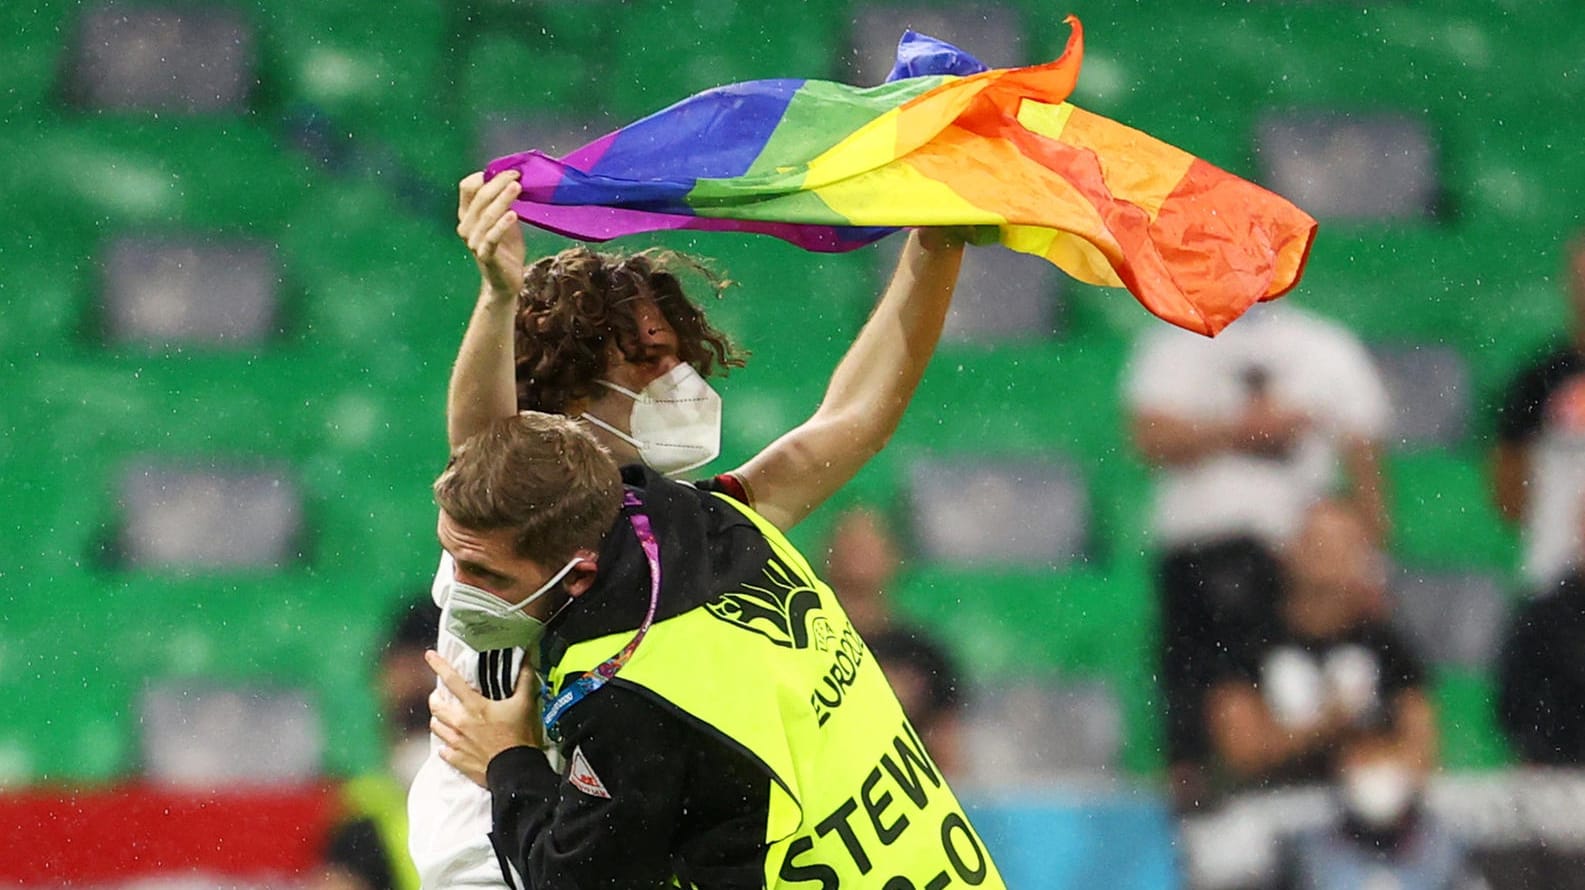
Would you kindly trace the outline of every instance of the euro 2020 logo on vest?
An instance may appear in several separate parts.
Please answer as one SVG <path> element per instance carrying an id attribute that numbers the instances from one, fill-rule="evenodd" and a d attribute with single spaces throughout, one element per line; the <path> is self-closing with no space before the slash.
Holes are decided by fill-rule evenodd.
<path id="1" fill-rule="evenodd" d="M 836 635 L 825 617 L 817 615 L 810 621 L 810 613 L 820 612 L 820 595 L 809 581 L 800 577 L 777 556 L 771 555 L 763 569 L 765 585 L 744 584 L 741 590 L 725 592 L 705 606 L 714 617 L 740 628 L 760 634 L 778 646 L 799 649 L 807 649 L 812 643 L 818 651 L 829 651 Z"/>

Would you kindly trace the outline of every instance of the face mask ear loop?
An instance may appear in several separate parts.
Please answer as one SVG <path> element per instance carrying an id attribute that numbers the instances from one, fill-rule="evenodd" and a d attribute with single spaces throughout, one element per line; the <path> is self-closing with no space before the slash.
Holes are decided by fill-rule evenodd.
<path id="1" fill-rule="evenodd" d="M 601 429 L 625 442 L 636 449 L 642 449 L 642 444 L 630 435 L 601 420 L 591 413 L 585 411 L 579 418 Z"/>
<path id="2" fill-rule="evenodd" d="M 651 381 L 650 386 L 666 381 L 671 381 L 674 387 L 679 378 L 684 379 L 691 377 L 697 377 L 703 381 L 703 376 L 690 364 L 680 361 L 673 369 Z M 595 382 L 603 387 L 622 394 L 628 397 L 637 403 L 664 401 L 647 394 L 643 391 L 634 391 L 611 381 L 602 379 Z"/>
<path id="3" fill-rule="evenodd" d="M 643 400 L 642 393 L 634 391 L 613 382 L 601 379 L 596 381 L 599 385 L 624 395 L 636 402 Z"/>
<path id="4" fill-rule="evenodd" d="M 506 608 L 506 612 L 519 612 L 545 595 L 570 572 L 577 563 L 582 561 L 582 557 L 575 556 L 537 590 L 522 601 Z"/>

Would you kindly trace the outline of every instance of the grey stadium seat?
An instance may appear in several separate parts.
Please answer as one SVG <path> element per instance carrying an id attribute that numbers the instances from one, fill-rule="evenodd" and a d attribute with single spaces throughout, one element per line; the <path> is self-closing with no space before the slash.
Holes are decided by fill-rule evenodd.
<path id="1" fill-rule="evenodd" d="M 1039 257 L 1014 251 L 997 245 L 976 247 L 965 252 L 957 285 L 942 334 L 942 342 L 990 345 L 1054 341 L 1063 335 L 1066 305 L 1063 286 L 1066 279 L 1052 264 Z M 883 285 L 892 272 L 904 241 L 900 233 L 882 241 L 876 253 L 876 271 Z"/>
<path id="2" fill-rule="evenodd" d="M 248 785 L 292 784 L 316 781 L 321 775 L 325 740 L 321 718 L 309 694 L 301 689 L 218 685 L 203 681 L 169 680 L 146 684 L 138 699 L 138 717 L 144 774 L 154 783 L 204 789 Z"/>
<path id="3" fill-rule="evenodd" d="M 862 85 L 873 85 L 883 81 L 894 64 L 898 40 L 907 28 L 957 45 L 991 67 L 1013 67 L 1025 64 L 1028 51 L 1018 13 L 1015 8 L 1000 3 L 936 4 L 885 3 L 863 5 L 856 11 L 850 35 L 850 51 L 840 67 L 844 79 Z"/>
<path id="4" fill-rule="evenodd" d="M 908 468 L 908 492 L 913 520 L 913 534 L 923 558 L 942 563 L 1064 567 L 1084 559 L 1088 548 L 1089 504 L 1088 490 L 1077 467 L 1059 457 L 1005 458 L 964 455 L 939 455 L 915 460 Z"/>
<path id="5" fill-rule="evenodd" d="M 1509 609 L 1509 601 L 1501 579 L 1495 575 L 1467 570 L 1433 570 L 1410 568 L 1398 571 L 1392 586 L 1395 622 L 1407 635 L 1421 657 L 1430 664 L 1482 669 L 1491 665 Z"/>
<path id="6" fill-rule="evenodd" d="M 1122 708 L 1112 688 L 1104 680 L 1054 680 L 1024 681 L 1009 685 L 995 684 L 976 689 L 964 721 L 966 783 L 985 788 L 1009 788 L 1111 772 L 1118 767 L 1124 732 Z"/>
<path id="7" fill-rule="evenodd" d="M 171 5 L 103 3 L 82 12 L 70 47 L 65 82 L 66 98 L 75 106 L 92 109 L 202 113 L 245 111 L 256 83 L 257 38 L 242 12 L 235 8 L 184 3 Z"/>
<path id="8" fill-rule="evenodd" d="M 577 120 L 545 114 L 492 112 L 483 117 L 477 127 L 476 159 L 480 167 L 492 159 L 531 149 L 537 149 L 553 157 L 560 157 L 616 129 L 617 122 L 601 119 Z"/>
<path id="9" fill-rule="evenodd" d="M 304 530 L 304 509 L 297 483 L 281 469 L 206 463 L 185 464 L 169 459 L 135 461 L 122 471 L 119 488 L 121 512 L 117 545 L 119 564 L 125 568 L 183 572 L 225 570 L 275 570 L 299 560 Z"/>
<path id="10" fill-rule="evenodd" d="M 164 346 L 185 344 L 224 348 L 253 346 L 272 338 L 279 332 L 281 264 L 274 244 L 256 239 L 226 238 L 197 233 L 190 235 L 129 235 L 114 239 L 102 260 L 102 312 L 106 337 L 114 342 Z"/>
<path id="11" fill-rule="evenodd" d="M 1296 203 L 1318 218 L 1364 221 L 1424 220 L 1436 214 L 1441 193 L 1436 150 L 1425 121 L 1400 113 L 1312 111 L 1267 114 L 1257 127 L 1256 148 L 1264 185 Z"/>
<path id="12" fill-rule="evenodd" d="M 1462 443 L 1468 431 L 1471 412 L 1471 377 L 1468 362 L 1456 349 L 1445 345 L 1425 343 L 1378 344 L 1371 347 L 1374 362 L 1386 384 L 1394 414 L 1387 441 L 1395 448 L 1409 450 L 1429 447 L 1450 448 Z"/>

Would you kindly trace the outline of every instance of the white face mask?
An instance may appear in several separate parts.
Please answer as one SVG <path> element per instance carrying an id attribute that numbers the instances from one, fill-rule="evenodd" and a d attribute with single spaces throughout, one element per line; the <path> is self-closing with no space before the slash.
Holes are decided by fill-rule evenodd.
<path id="1" fill-rule="evenodd" d="M 601 385 L 627 396 L 634 401 L 627 434 L 589 413 L 583 415 L 584 419 L 633 446 L 642 462 L 664 475 L 674 476 L 703 466 L 719 454 L 722 408 L 720 396 L 691 365 L 681 363 L 637 392 L 608 381 L 599 381 Z"/>
<path id="2" fill-rule="evenodd" d="M 1417 784 L 1411 771 L 1402 765 L 1391 762 L 1381 762 L 1348 770 L 1342 779 L 1342 792 L 1345 806 L 1368 827 L 1376 829 L 1390 828 L 1398 823 L 1417 795 Z"/>
<path id="3" fill-rule="evenodd" d="M 582 558 L 575 556 L 536 591 L 516 604 L 508 604 L 489 592 L 453 579 L 445 611 L 447 630 L 477 652 L 499 649 L 518 648 L 531 649 L 544 634 L 545 622 L 523 612 L 524 608 L 544 596 L 562 580 Z"/>

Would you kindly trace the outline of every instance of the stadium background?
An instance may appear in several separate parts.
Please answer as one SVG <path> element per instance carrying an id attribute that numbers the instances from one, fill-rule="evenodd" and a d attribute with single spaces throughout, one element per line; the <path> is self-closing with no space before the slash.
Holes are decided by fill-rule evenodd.
<path id="1" fill-rule="evenodd" d="M 437 555 L 427 484 L 442 464 L 444 382 L 477 285 L 471 262 L 453 234 L 456 180 L 486 160 L 490 128 L 514 119 L 588 127 L 588 137 L 714 84 L 766 76 L 848 76 L 854 18 L 894 9 L 898 34 L 915 7 L 827 0 L 767 5 L 707 0 L 560 2 L 396 0 L 380 3 L 119 4 L 112 8 L 222 12 L 245 33 L 253 79 L 237 104 L 199 111 L 101 103 L 82 76 L 94 4 L 33 0 L 0 7 L 0 194 L 7 216 L 0 228 L 0 610 L 0 785 L 104 783 L 140 768 L 138 697 L 149 682 L 181 678 L 305 688 L 323 718 L 326 771 L 343 775 L 374 766 L 381 750 L 368 679 L 388 614 L 427 584 Z M 1515 541 L 1490 508 L 1483 469 L 1495 389 L 1566 324 L 1556 276 L 1561 241 L 1578 226 L 1585 167 L 1578 113 L 1585 103 L 1585 21 L 1575 0 L 1403 2 L 1019 2 L 972 4 L 1017 23 L 1016 47 L 966 47 L 997 66 L 1048 60 L 1061 51 L 1067 10 L 1084 19 L 1088 57 L 1074 100 L 1254 179 L 1262 173 L 1254 137 L 1267 114 L 1296 110 L 1397 116 L 1421 124 L 1434 146 L 1438 193 L 1430 213 L 1396 220 L 1324 220 L 1304 284 L 1288 299 L 1338 318 L 1382 349 L 1452 351 L 1466 375 L 1441 387 L 1468 420 L 1442 442 L 1405 441 L 1390 454 L 1394 559 L 1409 572 L 1484 575 L 1512 587 Z M 1161 766 L 1148 655 L 1153 622 L 1144 527 L 1150 479 L 1126 442 L 1118 384 L 1131 339 L 1153 320 L 1125 294 L 1063 283 L 1056 336 L 943 344 L 895 441 L 837 500 L 878 502 L 904 523 L 915 461 L 1061 457 L 1082 476 L 1090 510 L 1083 554 L 1061 567 L 913 560 L 897 599 L 901 608 L 941 631 L 978 684 L 1043 675 L 1102 681 L 1121 703 L 1123 768 L 1148 781 Z M 809 414 L 882 282 L 879 250 L 820 257 L 765 239 L 691 235 L 647 240 L 704 254 L 738 284 L 709 312 L 754 353 L 748 368 L 720 384 L 728 408 L 722 467 L 727 469 Z M 286 559 L 268 569 L 130 564 L 123 553 L 130 476 L 147 467 L 250 467 L 280 481 L 300 502 L 301 528 Z M 262 249 L 277 308 L 261 341 L 208 343 L 120 337 L 104 295 L 113 288 L 112 254 L 127 237 Z M 1437 666 L 1446 765 L 1458 770 L 1508 762 L 1489 715 L 1490 676 L 1480 661 Z M 813 551 L 835 509 L 828 505 L 793 536 Z M 530 255 L 562 243 L 531 232 Z"/>

